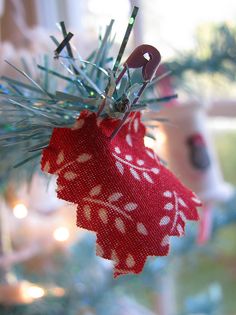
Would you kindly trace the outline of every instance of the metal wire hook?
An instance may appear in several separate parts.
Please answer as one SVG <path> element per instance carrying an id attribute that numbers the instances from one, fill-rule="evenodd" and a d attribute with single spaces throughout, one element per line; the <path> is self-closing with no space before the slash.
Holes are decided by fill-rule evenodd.
<path id="1" fill-rule="evenodd" d="M 117 127 L 113 132 L 110 137 L 112 139 L 114 138 L 121 128 L 130 114 L 130 110 L 137 102 L 145 89 L 147 85 L 152 79 L 159 65 L 161 60 L 161 56 L 158 50 L 154 47 L 150 45 L 144 44 L 139 46 L 133 51 L 124 64 L 124 68 L 123 69 L 116 80 L 116 85 L 118 84 L 124 75 L 127 69 L 133 68 L 134 69 L 142 67 L 142 73 L 144 81 L 139 91 L 138 92 L 137 96 L 129 106 L 126 111 L 124 116 Z"/>

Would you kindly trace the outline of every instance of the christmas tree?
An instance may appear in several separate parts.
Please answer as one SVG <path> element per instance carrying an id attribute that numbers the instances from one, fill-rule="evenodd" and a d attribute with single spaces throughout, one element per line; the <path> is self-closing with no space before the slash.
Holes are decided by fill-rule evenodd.
<path id="1" fill-rule="evenodd" d="M 236 221 L 235 197 L 232 186 L 224 181 L 207 126 L 206 109 L 197 101 L 188 100 L 182 103 L 187 91 L 183 89 L 190 73 L 205 72 L 228 75 L 232 79 L 233 71 L 224 65 L 226 61 L 234 62 L 231 50 L 226 46 L 234 41 L 233 32 L 226 26 L 220 26 L 210 38 L 211 57 L 190 55 L 166 62 L 159 67 L 161 57 L 159 51 L 151 45 L 140 45 L 128 56 L 124 54 L 139 8 L 134 7 L 122 41 L 115 55 L 111 54 L 113 39 L 113 19 L 99 38 L 98 47 L 84 60 L 71 43 L 73 34 L 67 30 L 64 22 L 60 23 L 61 37 L 50 36 L 55 46 L 52 57 L 47 55 L 34 67 L 23 59 L 19 67 L 8 61 L 9 68 L 15 71 L 16 77 L 3 76 L 1 80 L 0 116 L 0 145 L 2 161 L 0 168 L 1 204 L 0 308 L 2 314 L 129 314 L 229 314 L 233 307 L 234 281 L 230 277 L 235 259 L 232 253 L 234 248 L 234 234 L 230 227 Z M 224 165 L 225 159 L 223 155 L 233 147 L 219 138 L 218 142 Z M 195 207 L 200 205 L 197 195 L 202 203 L 199 223 L 187 223 L 185 232 L 185 222 L 198 219 Z M 180 98 L 176 95 L 174 87 L 180 91 Z M 113 271 L 115 276 L 124 275 L 113 280 Z M 47 173 L 57 175 L 48 177 Z"/>

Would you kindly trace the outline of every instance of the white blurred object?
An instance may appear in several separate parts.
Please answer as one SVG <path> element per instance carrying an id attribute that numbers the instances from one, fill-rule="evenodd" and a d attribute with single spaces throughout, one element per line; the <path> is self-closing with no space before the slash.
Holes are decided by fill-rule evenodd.
<path id="1" fill-rule="evenodd" d="M 25 43 L 24 47 L 15 47 L 11 42 L 5 42 L 1 43 L 0 48 L 0 75 L 9 76 L 16 78 L 17 77 L 22 76 L 9 66 L 5 61 L 6 60 L 11 63 L 18 68 L 22 70 L 22 58 L 26 61 L 30 69 L 34 71 L 35 63 L 34 65 L 33 60 L 37 60 L 41 57 L 46 54 L 52 55 L 53 49 L 55 48 L 50 40 L 49 35 L 45 30 L 39 27 L 37 27 L 27 30 L 27 37 L 32 38 Z"/>
<path id="2" fill-rule="evenodd" d="M 4 42 L 6 43 L 1 43 L 0 48 L 0 57 L 1 55 L 0 62 L 0 75 L 7 73 L 7 68 L 11 68 L 6 63 L 4 60 L 12 61 L 15 57 L 15 52 L 14 48 L 12 44 L 8 42 Z"/>
<path id="3" fill-rule="evenodd" d="M 28 210 L 26 206 L 22 203 L 19 203 L 15 205 L 13 209 L 13 213 L 15 217 L 19 219 L 23 219 L 27 217 L 28 213 Z"/>
<path id="4" fill-rule="evenodd" d="M 30 188 L 30 191 L 28 191 L 29 195 L 29 206 L 37 211 L 47 213 L 53 212 L 64 205 L 65 205 L 65 202 L 57 198 L 56 189 L 56 179 L 55 177 L 50 179 L 50 181 L 44 177 L 37 174 L 35 174 L 32 181 Z"/>
<path id="5" fill-rule="evenodd" d="M 25 304 L 31 303 L 36 299 L 42 298 L 45 294 L 45 290 L 42 288 L 36 285 L 26 281 L 17 281 L 16 283 L 8 284 L 8 283 L 0 285 L 0 303 L 4 305 L 8 305 Z"/>
<path id="6" fill-rule="evenodd" d="M 183 183 L 197 194 L 203 202 L 225 201 L 232 195 L 232 187 L 227 183 L 223 179 L 220 168 L 209 133 L 206 122 L 206 114 L 202 107 L 196 103 L 189 103 L 182 106 L 175 106 L 162 110 L 159 115 L 164 118 L 168 119 L 168 123 L 160 124 L 160 131 L 165 133 L 167 141 L 157 149 L 162 158 L 167 162 L 168 166 Z"/>
<path id="7" fill-rule="evenodd" d="M 227 117 L 231 118 L 236 117 L 236 101 L 233 99 L 222 99 L 217 101 L 216 101 L 211 104 L 208 109 L 208 115 L 214 117 Z"/>
<path id="8" fill-rule="evenodd" d="M 44 29 L 39 26 L 29 27 L 26 21 L 26 9 L 22 1 L 14 0 L 9 0 L 10 5 L 8 9 L 8 18 L 11 22 L 11 29 L 7 29 L 9 36 L 8 41 L 1 42 L 0 49 L 0 75 L 8 76 L 16 78 L 19 77 L 19 73 L 12 69 L 5 61 L 6 60 L 11 63 L 18 68 L 22 70 L 22 58 L 28 65 L 29 69 L 34 71 L 35 65 L 35 58 L 38 63 L 39 56 L 42 56 L 48 53 L 52 53 L 55 47 L 49 37 L 50 34 Z M 3 8 L 3 4 L 2 0 L 0 0 L 0 15 Z"/>
<path id="9" fill-rule="evenodd" d="M 27 258 L 31 258 L 40 253 L 49 254 L 57 248 L 67 248 L 68 245 L 74 243 L 83 234 L 81 230 L 76 227 L 76 206 L 65 206 L 58 209 L 54 213 L 48 214 L 35 212 L 30 209 L 27 217 L 20 220 L 12 215 L 9 222 L 11 237 L 15 251 L 20 253 L 30 248 L 29 254 L 25 253 Z M 14 260 L 21 259 L 21 253 L 17 258 L 17 253 Z M 25 260 L 23 254 L 23 260 Z M 1 266 L 1 259 L 0 264 Z"/>
<path id="10" fill-rule="evenodd" d="M 57 198 L 56 191 L 56 178 L 51 177 L 50 181 L 42 175 L 35 173 L 30 184 L 25 183 L 17 192 L 17 199 L 23 201 L 27 208 L 40 213 L 49 214 L 56 211 L 65 204 L 65 202 Z"/>
<path id="11" fill-rule="evenodd" d="M 153 315 L 155 314 L 142 305 L 137 302 L 133 299 L 126 297 L 122 296 L 115 301 L 117 302 L 112 305 L 114 306 L 109 305 L 109 309 L 110 315 Z"/>
<path id="12" fill-rule="evenodd" d="M 4 0 L 0 0 L 0 18 L 3 14 L 4 8 Z"/>
<path id="13" fill-rule="evenodd" d="M 64 242 L 68 240 L 70 236 L 70 233 L 68 228 L 61 226 L 63 227 L 60 227 L 56 228 L 54 232 L 53 231 L 53 236 L 56 241 L 60 242 Z"/>
<path id="14" fill-rule="evenodd" d="M 178 266 L 175 261 L 175 269 L 173 270 L 169 269 L 169 270 L 164 272 L 163 274 L 158 276 L 156 281 L 160 284 L 160 289 L 156 294 L 155 304 L 155 308 L 156 314 L 161 315 L 172 315 L 176 314 L 176 308 L 177 310 L 176 301 L 176 271 L 178 270 Z"/>

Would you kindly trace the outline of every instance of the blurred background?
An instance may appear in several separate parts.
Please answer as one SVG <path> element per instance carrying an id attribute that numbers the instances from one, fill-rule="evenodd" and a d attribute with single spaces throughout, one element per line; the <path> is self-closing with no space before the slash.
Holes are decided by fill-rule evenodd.
<path id="1" fill-rule="evenodd" d="M 173 240 L 171 257 L 150 258 L 142 274 L 137 276 L 126 276 L 113 281 L 111 263 L 95 256 L 95 236 L 75 227 L 76 208 L 56 199 L 55 182 L 46 178 L 36 171 L 28 182 L 6 168 L 7 157 L 0 154 L 0 314 L 49 315 L 92 315 L 146 315 L 156 314 L 163 315 L 232 315 L 236 314 L 236 234 L 235 230 L 236 216 L 236 70 L 236 0 L 217 1 L 209 0 L 190 1 L 186 0 L 154 0 L 150 1 L 136 0 L 0 0 L 0 76 L 17 79 L 17 75 L 4 60 L 8 61 L 20 68 L 23 60 L 29 67 L 47 54 L 53 59 L 54 46 L 49 35 L 59 36 L 57 22 L 64 21 L 68 30 L 75 34 L 72 42 L 84 59 L 97 47 L 98 38 L 113 17 L 115 21 L 115 38 L 111 53 L 117 52 L 122 41 L 133 5 L 140 6 L 139 14 L 125 55 L 141 43 L 148 43 L 158 48 L 163 56 L 159 74 L 170 73 L 155 86 L 155 94 L 162 96 L 178 93 L 178 99 L 161 106 L 154 104 L 152 109 L 159 109 L 153 113 L 149 111 L 145 115 L 146 122 L 155 121 L 148 129 L 146 144 L 153 147 L 185 184 L 196 192 L 203 201 L 200 224 L 189 224 L 185 238 Z M 168 119 L 174 125 L 157 122 L 160 117 Z M 178 124 L 182 128 L 172 128 Z"/>

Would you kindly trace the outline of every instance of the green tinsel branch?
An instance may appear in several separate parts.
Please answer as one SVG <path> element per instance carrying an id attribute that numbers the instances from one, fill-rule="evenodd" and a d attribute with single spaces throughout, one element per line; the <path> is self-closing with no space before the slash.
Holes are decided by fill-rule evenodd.
<path id="1" fill-rule="evenodd" d="M 144 80 L 139 69 L 132 71 L 128 70 L 126 75 L 124 75 L 119 85 L 115 82 L 121 68 L 121 61 L 139 8 L 134 7 L 122 42 L 116 58 L 110 55 L 110 51 L 113 41 L 112 29 L 114 21 L 112 19 L 105 31 L 104 36 L 100 38 L 98 48 L 90 54 L 86 60 L 82 59 L 77 51 L 72 49 L 70 42 L 73 34 L 67 32 L 65 25 L 62 21 L 60 25 L 63 38 L 61 42 L 51 35 L 51 38 L 55 44 L 54 63 L 50 62 L 48 57 L 44 57 L 44 64 L 38 65 L 36 78 L 29 73 L 29 66 L 23 60 L 23 71 L 8 63 L 23 79 L 19 80 L 6 77 L 1 77 L 2 83 L 0 87 L 0 146 L 2 161 L 0 169 L 0 183 L 6 183 L 12 171 L 12 166 L 17 167 L 29 162 L 37 164 L 43 148 L 48 145 L 53 128 L 60 127 L 71 127 L 81 112 L 86 109 L 94 112 L 98 111 L 101 102 L 105 100 L 105 106 L 102 116 L 107 115 L 116 118 L 122 118 L 126 109 L 122 104 L 126 102 L 131 103 L 136 98 Z M 129 110 L 138 111 L 146 108 L 148 104 L 165 102 L 177 96 L 173 95 L 156 98 L 152 91 L 155 84 L 149 83 L 144 94 Z M 32 175 L 32 164 L 29 168 Z"/>

